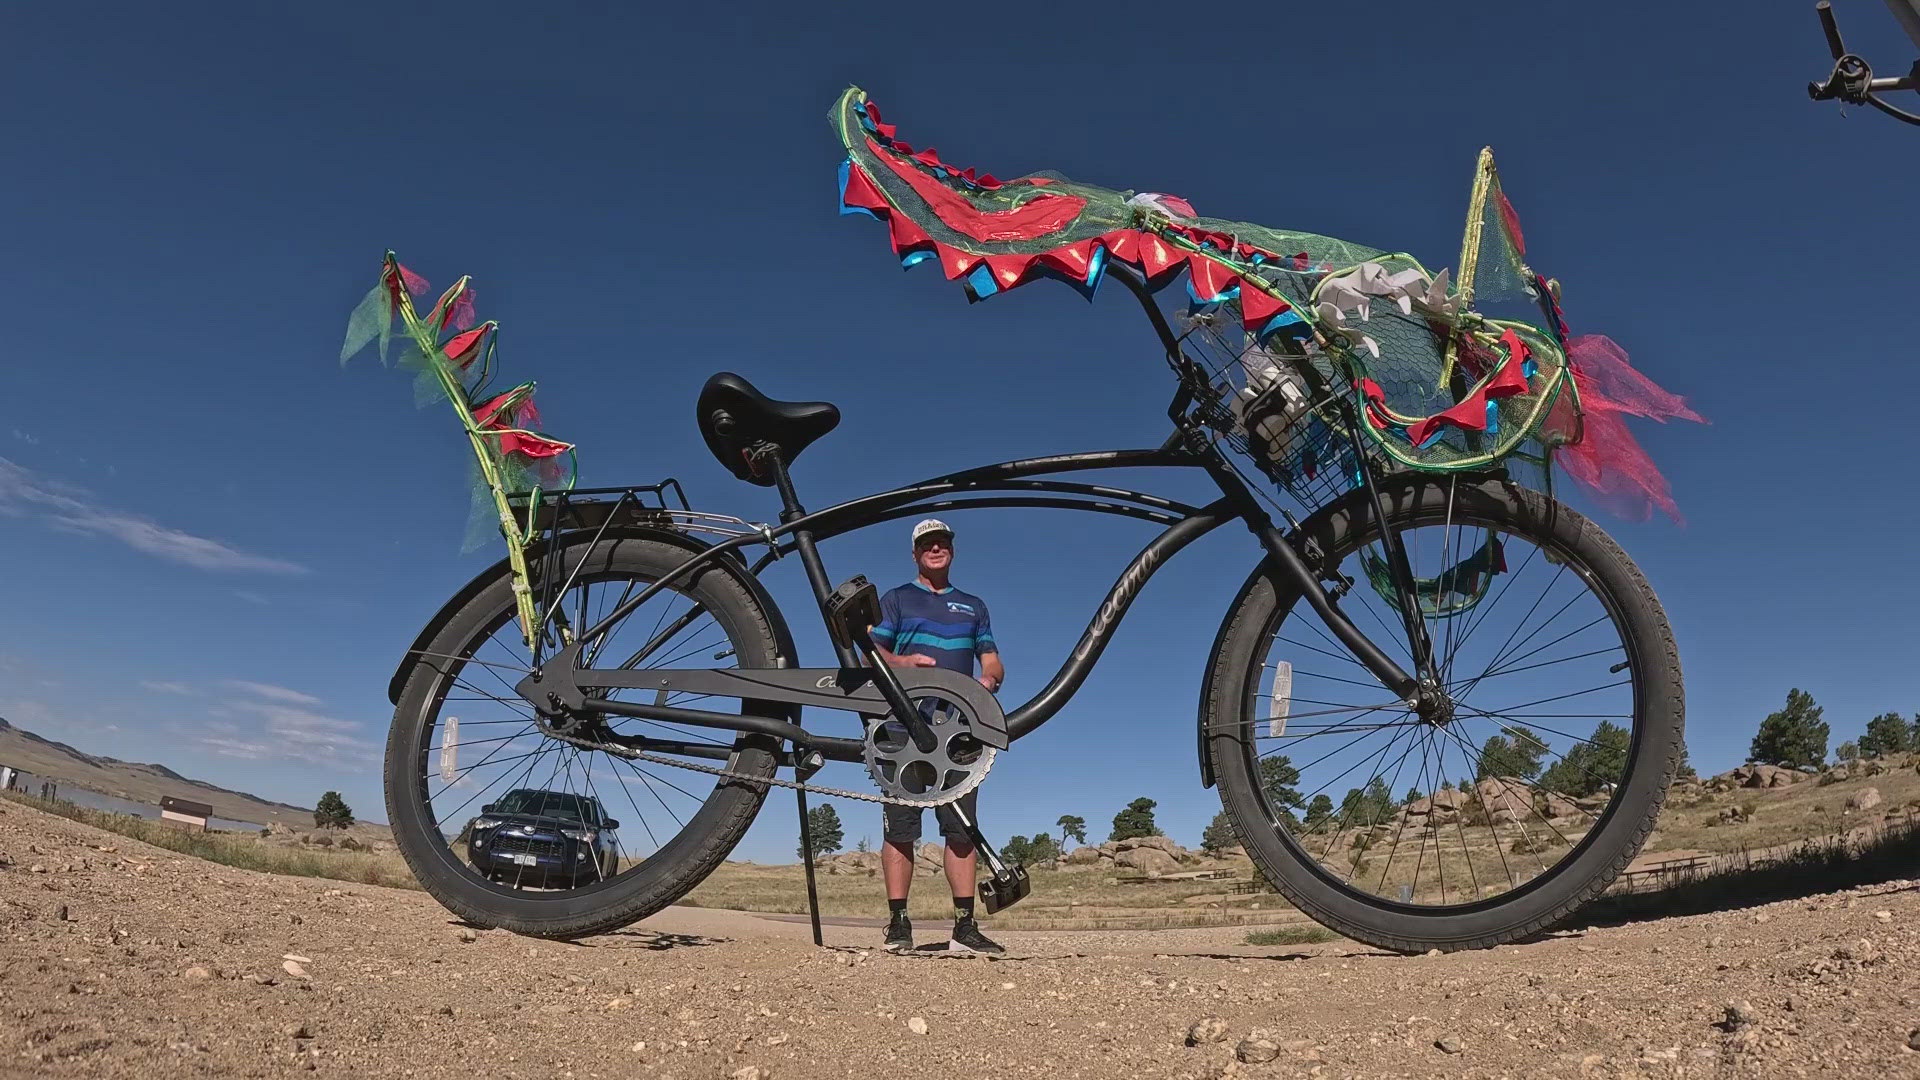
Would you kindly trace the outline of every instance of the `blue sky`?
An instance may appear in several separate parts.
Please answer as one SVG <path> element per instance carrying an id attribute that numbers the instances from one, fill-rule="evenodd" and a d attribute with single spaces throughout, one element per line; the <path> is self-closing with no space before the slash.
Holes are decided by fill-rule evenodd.
<path id="1" fill-rule="evenodd" d="M 1574 330 L 1608 333 L 1714 423 L 1640 430 L 1690 521 L 1605 522 L 1653 580 L 1677 628 L 1689 687 L 1692 760 L 1705 772 L 1737 763 L 1758 720 L 1798 685 L 1823 703 L 1837 743 L 1882 710 L 1914 711 L 1911 432 L 1902 419 L 1920 392 L 1911 339 L 1920 131 L 1804 98 L 1827 62 L 1810 3 L 1556 5 L 1279 5 L 1219 11 L 1116 4 L 981 19 L 950 7 L 564 5 L 321 5 L 183 12 L 81 4 L 20 9 L 0 50 L 7 256 L 0 260 L 0 348 L 10 413 L 0 429 L 0 522 L 13 570 L 0 653 L 0 716 L 46 735 L 301 804 L 335 787 L 365 816 L 383 818 L 378 771 L 392 665 L 437 604 L 493 557 L 461 554 L 466 452 L 449 418 L 415 410 L 403 375 L 333 361 L 345 318 L 389 246 L 436 283 L 474 274 L 484 315 L 502 320 L 506 372 L 539 379 L 548 429 L 581 445 L 582 481 L 597 485 L 679 476 L 702 507 L 766 519 L 777 510 L 766 492 L 733 482 L 697 443 L 691 402 L 711 371 L 736 369 L 776 396 L 836 400 L 847 418 L 796 470 L 807 501 L 825 503 L 993 459 L 1159 442 L 1169 384 L 1151 338 L 1117 289 L 1092 304 L 1044 283 L 972 307 L 931 269 L 902 275 L 877 224 L 835 215 L 828 106 L 850 81 L 866 87 L 911 141 L 1004 176 L 1047 167 L 1111 187 L 1178 192 L 1205 213 L 1315 231 L 1452 263 L 1475 151 L 1493 143 L 1537 266 L 1562 280 Z M 995 768 L 983 810 L 992 833 L 1029 833 L 1073 812 L 1099 830 L 1133 796 L 1155 797 L 1166 830 L 1190 844 L 1218 807 L 1190 761 L 1196 687 L 1221 612 L 1255 557 L 1243 531 L 1221 529 L 1156 577 L 1078 700 Z M 1015 702 L 1046 681 L 1148 525 L 1004 510 L 963 516 L 955 581 L 991 602 Z M 910 567 L 903 524 L 827 545 L 829 572 L 904 581 Z M 1851 45 L 1892 70 L 1912 51 L 1882 6 L 1857 0 L 1840 7 Z M 739 855 L 790 858 L 792 813 L 775 799 Z M 811 660 L 828 656 L 790 564 L 773 580 Z M 878 834 L 875 810 L 845 805 L 849 839 Z M 1198 498 L 1193 477 L 1141 481 Z"/>

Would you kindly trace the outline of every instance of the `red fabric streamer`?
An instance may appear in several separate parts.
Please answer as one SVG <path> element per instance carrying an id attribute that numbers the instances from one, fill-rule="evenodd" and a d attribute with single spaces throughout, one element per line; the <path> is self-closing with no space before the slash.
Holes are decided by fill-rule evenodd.
<path id="1" fill-rule="evenodd" d="M 1647 520 L 1656 506 L 1677 522 L 1684 521 L 1672 496 L 1670 486 L 1628 428 L 1624 416 L 1633 415 L 1664 422 L 1672 418 L 1707 423 L 1678 396 L 1665 391 L 1631 366 L 1623 349 L 1603 335 L 1584 335 L 1568 340 L 1568 354 L 1579 395 L 1582 417 L 1582 438 L 1558 450 L 1558 459 L 1570 475 L 1593 493 L 1609 510 L 1637 520 Z"/>
<path id="2" fill-rule="evenodd" d="M 1450 423 L 1464 429 L 1484 432 L 1487 422 L 1487 408 L 1489 401 L 1510 397 L 1526 392 L 1530 386 L 1523 370 L 1523 364 L 1530 354 L 1529 346 L 1510 329 L 1503 334 L 1501 343 L 1506 355 L 1493 377 L 1451 408 L 1423 419 L 1409 426 L 1408 438 L 1416 446 L 1423 444 L 1442 423 Z"/>
<path id="3" fill-rule="evenodd" d="M 962 194 L 910 164 L 898 160 L 872 139 L 868 146 L 887 167 L 908 184 L 944 224 L 962 234 L 983 241 L 1009 241 L 1032 240 L 1060 230 L 1073 222 L 1088 204 L 1085 198 L 1068 195 L 1041 195 L 1013 209 L 983 212 Z"/>
<path id="4" fill-rule="evenodd" d="M 442 350 L 449 361 L 464 369 L 480 354 L 479 345 L 489 329 L 485 325 L 462 333 L 447 341 Z"/>
<path id="5" fill-rule="evenodd" d="M 502 454 L 518 453 L 531 458 L 552 458 L 573 448 L 568 444 L 531 433 L 540 423 L 539 414 L 530 397 L 523 394 L 523 388 L 517 387 L 488 400 L 473 410 L 474 419 L 483 430 L 503 432 L 498 440 Z"/>
<path id="6" fill-rule="evenodd" d="M 1239 276 L 1224 265 L 1205 255 L 1196 253 L 1189 258 L 1188 262 L 1190 279 L 1194 287 L 1195 294 L 1204 302 L 1213 300 L 1239 282 Z"/>

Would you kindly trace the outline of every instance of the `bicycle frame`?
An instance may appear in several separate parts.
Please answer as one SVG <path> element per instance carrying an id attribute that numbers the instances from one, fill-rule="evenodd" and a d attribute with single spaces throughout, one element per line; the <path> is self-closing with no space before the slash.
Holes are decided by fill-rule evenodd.
<path id="1" fill-rule="evenodd" d="M 1193 391 L 1185 377 L 1168 411 L 1178 430 L 1159 448 L 1102 451 L 1013 460 L 954 473 L 807 513 L 798 501 L 784 463 L 775 453 L 771 462 L 784 505 L 779 527 L 760 526 L 706 547 L 584 629 L 573 626 L 573 638 L 543 665 L 539 652 L 555 612 L 544 602 L 535 635 L 534 672 L 515 688 L 543 713 L 600 713 L 773 735 L 826 759 L 859 761 L 862 742 L 811 734 L 793 719 L 800 705 L 821 706 L 876 716 L 888 714 L 884 682 L 834 626 L 829 605 L 833 591 L 815 544 L 821 540 L 897 518 L 968 508 L 1057 508 L 1129 517 L 1166 525 L 1123 570 L 1055 675 L 1032 699 L 1006 713 L 971 679 L 935 669 L 905 669 L 894 674 L 900 685 L 968 699 L 982 741 L 1001 748 L 1037 729 L 1061 709 L 1085 681 L 1146 581 L 1181 549 L 1229 521 L 1240 520 L 1254 534 L 1279 574 L 1297 587 L 1333 636 L 1393 694 L 1412 702 L 1422 681 L 1407 673 L 1349 620 L 1322 584 L 1322 576 L 1287 540 L 1233 467 L 1189 415 Z M 838 654 L 838 668 L 799 669 L 785 656 L 772 669 L 637 669 L 638 664 L 700 612 L 698 607 L 664 630 L 618 669 L 578 665 L 583 653 L 590 663 L 612 628 L 672 583 L 758 543 L 769 550 L 749 571 L 755 575 L 790 551 L 799 554 Z M 1222 496 L 1204 507 L 1126 489 L 1033 477 L 1050 474 L 1142 467 L 1199 468 L 1214 480 Z M 674 691 L 731 696 L 790 707 L 788 719 L 677 708 L 663 704 Z M 1187 362 L 1144 284 L 1120 274 L 1145 307 L 1178 373 Z M 727 757 L 726 747 L 617 735 L 624 744 L 710 758 Z M 659 703 L 617 702 L 583 688 L 655 689 Z M 1412 582 L 1397 535 L 1385 544 L 1397 582 Z M 1374 494 L 1369 508 L 1383 520 L 1373 469 L 1363 454 L 1362 484 Z M 1426 667 L 1425 638 L 1414 613 L 1409 627 L 1415 659 Z M 541 582 L 549 597 L 563 596 L 571 584 L 548 571 Z M 622 502 L 636 489 L 571 492 L 573 496 L 623 491 Z M 599 528 L 604 535 L 618 514 L 611 511 Z"/>

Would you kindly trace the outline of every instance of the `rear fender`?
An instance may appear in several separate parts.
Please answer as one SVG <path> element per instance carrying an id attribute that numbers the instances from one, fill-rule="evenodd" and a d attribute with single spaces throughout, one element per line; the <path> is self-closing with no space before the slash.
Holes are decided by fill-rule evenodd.
<path id="1" fill-rule="evenodd" d="M 390 679 L 388 693 L 390 703 L 397 705 L 415 656 L 431 642 L 459 610 L 493 582 L 511 573 L 509 560 L 503 558 L 468 582 L 449 599 L 419 632 Z M 798 663 L 790 630 L 782 614 L 761 583 L 736 555 L 731 552 L 713 560 L 711 564 L 738 580 L 762 607 L 775 634 L 778 651 L 789 667 Z M 647 539 L 678 547 L 693 558 L 713 545 L 671 529 L 637 525 L 609 527 L 602 535 L 602 539 Z M 551 541 L 535 543 L 526 549 L 529 565 L 537 565 L 549 542 L 565 545 L 592 540 L 591 532 L 580 530 L 563 533 Z"/>

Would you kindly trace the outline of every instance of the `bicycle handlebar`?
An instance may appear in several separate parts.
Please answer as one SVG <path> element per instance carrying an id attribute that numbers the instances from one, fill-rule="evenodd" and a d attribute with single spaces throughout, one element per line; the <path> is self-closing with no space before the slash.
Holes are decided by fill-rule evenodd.
<path id="1" fill-rule="evenodd" d="M 1874 78 L 1871 67 L 1863 58 L 1847 51 L 1828 0 L 1821 0 L 1814 6 L 1835 63 L 1825 83 L 1808 82 L 1807 91 L 1813 100 L 1838 99 L 1847 104 L 1867 104 L 1899 120 L 1920 126 L 1920 114 L 1906 112 L 1878 98 L 1875 93 L 1898 90 L 1920 90 L 1920 61 L 1916 61 L 1907 75 L 1897 78 Z M 1920 47 L 1920 0 L 1885 0 L 1908 35 Z"/>
<path id="2" fill-rule="evenodd" d="M 1829 0 L 1820 0 L 1816 5 L 1816 11 L 1821 23 L 1833 60 L 1838 61 L 1847 55 Z"/>

